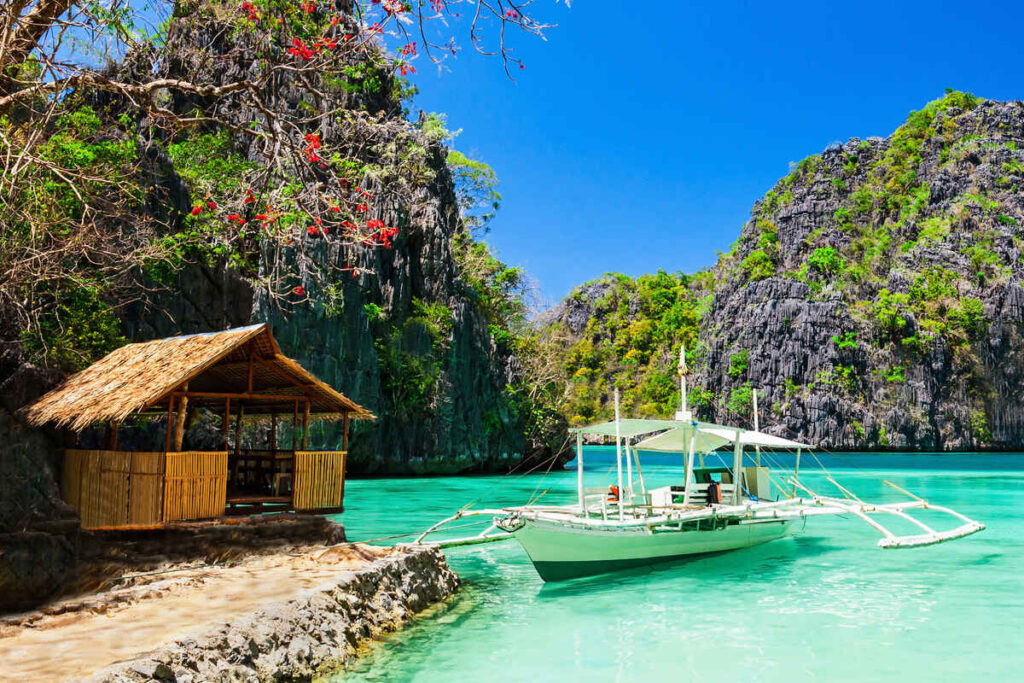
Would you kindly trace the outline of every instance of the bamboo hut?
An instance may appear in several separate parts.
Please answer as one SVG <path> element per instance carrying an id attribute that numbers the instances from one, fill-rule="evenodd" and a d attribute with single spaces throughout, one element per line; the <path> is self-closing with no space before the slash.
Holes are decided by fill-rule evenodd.
<path id="1" fill-rule="evenodd" d="M 61 485 L 63 498 L 79 511 L 85 529 L 157 527 L 170 522 L 276 510 L 331 512 L 342 511 L 349 419 L 375 419 L 372 414 L 313 376 L 297 363 L 282 354 L 266 323 L 219 332 L 175 337 L 122 346 L 29 406 L 26 416 L 30 424 L 55 426 L 78 432 L 95 425 L 106 425 L 103 450 L 68 449 L 65 453 Z M 119 424 L 142 416 L 165 416 L 167 427 L 163 450 L 155 452 L 124 451 L 119 447 Z M 200 407 L 222 416 L 223 446 L 217 451 L 188 450 L 185 425 Z M 310 419 L 343 420 L 342 451 L 311 451 L 308 442 Z M 267 448 L 259 450 L 241 448 L 242 420 L 270 420 Z M 292 447 L 279 449 L 277 425 L 284 418 L 292 421 Z"/>

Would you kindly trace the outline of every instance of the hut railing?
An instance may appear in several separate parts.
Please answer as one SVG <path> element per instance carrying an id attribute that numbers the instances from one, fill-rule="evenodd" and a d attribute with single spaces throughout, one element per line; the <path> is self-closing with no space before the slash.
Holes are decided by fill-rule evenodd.
<path id="1" fill-rule="evenodd" d="M 292 505 L 293 509 L 309 511 L 314 510 L 342 510 L 344 494 L 346 451 L 296 451 L 294 457 L 294 473 Z"/>
<path id="2" fill-rule="evenodd" d="M 199 519 L 218 517 L 225 515 L 228 464 L 228 452 L 205 452 L 189 451 L 167 453 L 164 483 L 164 502 L 163 511 L 164 521 Z"/>

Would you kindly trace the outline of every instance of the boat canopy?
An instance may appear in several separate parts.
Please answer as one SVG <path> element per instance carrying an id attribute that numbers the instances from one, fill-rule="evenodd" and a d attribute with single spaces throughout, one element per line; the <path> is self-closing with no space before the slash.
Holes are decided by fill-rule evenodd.
<path id="1" fill-rule="evenodd" d="M 740 429 L 716 424 L 691 421 L 625 419 L 618 422 L 618 433 L 623 438 L 632 438 L 643 435 L 652 434 L 634 445 L 637 450 L 678 453 L 688 452 L 691 439 L 695 435 L 695 450 L 702 452 L 711 451 L 736 442 L 738 437 L 742 446 L 753 446 L 774 449 L 809 449 L 813 446 L 757 431 Z M 616 421 L 610 421 L 573 430 L 585 435 L 616 436 Z"/>
<path id="2" fill-rule="evenodd" d="M 632 419 L 623 419 L 618 422 L 618 432 L 616 420 L 570 430 L 584 435 L 607 436 L 615 437 L 618 433 L 622 438 L 633 438 L 637 436 L 656 433 L 676 428 L 680 423 L 674 421 L 664 420 Z"/>

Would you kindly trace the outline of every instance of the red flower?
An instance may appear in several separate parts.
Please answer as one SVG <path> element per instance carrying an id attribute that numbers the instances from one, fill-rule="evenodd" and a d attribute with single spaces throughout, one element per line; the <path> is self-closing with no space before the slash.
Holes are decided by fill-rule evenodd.
<path id="1" fill-rule="evenodd" d="M 309 143 L 309 147 L 306 149 L 317 149 L 321 147 L 321 143 L 319 133 L 309 133 L 304 136 L 305 142 Z"/>
<path id="2" fill-rule="evenodd" d="M 305 292 L 304 288 L 300 285 L 293 288 L 292 292 L 296 295 L 298 296 L 302 296 L 306 293 Z"/>
<path id="3" fill-rule="evenodd" d="M 315 151 L 308 151 L 307 154 L 307 158 L 309 162 L 314 163 L 318 162 L 321 160 Z"/>
<path id="4" fill-rule="evenodd" d="M 191 209 L 190 215 L 195 216 L 199 215 L 202 211 L 203 209 L 201 206 L 197 205 Z"/>
<path id="5" fill-rule="evenodd" d="M 251 21 L 257 21 L 261 18 L 254 5 L 250 2 L 246 1 L 241 6 L 242 10 L 247 13 L 247 18 Z"/>
<path id="6" fill-rule="evenodd" d="M 307 234 L 312 237 L 321 235 L 321 228 L 311 225 L 307 229 Z"/>
<path id="7" fill-rule="evenodd" d="M 390 15 L 398 15 L 404 13 L 406 9 L 404 1 L 399 0 L 382 0 L 380 4 L 385 12 Z"/>
<path id="8" fill-rule="evenodd" d="M 417 55 L 417 42 L 411 42 L 402 47 L 400 51 L 401 54 L 407 56 L 413 56 Z"/>
<path id="9" fill-rule="evenodd" d="M 300 5 L 303 10 L 307 13 L 313 13 L 316 9 L 316 4 L 310 0 Z"/>
<path id="10" fill-rule="evenodd" d="M 293 47 L 289 48 L 288 52 L 294 56 L 296 56 L 306 61 L 312 59 L 315 55 L 314 51 L 308 48 L 304 42 L 298 38 L 293 38 Z"/>
<path id="11" fill-rule="evenodd" d="M 357 205 L 356 210 L 362 212 L 363 212 L 367 211 L 369 207 L 365 204 L 359 204 L 361 205 Z"/>
<path id="12" fill-rule="evenodd" d="M 337 206 L 331 206 L 330 205 L 329 210 L 336 213 L 340 213 L 341 211 L 341 207 Z"/>
<path id="13" fill-rule="evenodd" d="M 212 210 L 217 210 L 218 206 L 214 201 L 210 200 L 207 203 L 208 208 Z"/>
<path id="14" fill-rule="evenodd" d="M 333 26 L 337 25 L 342 22 L 342 18 L 341 15 L 334 15 L 333 17 L 332 15 L 330 22 L 331 26 Z"/>
<path id="15" fill-rule="evenodd" d="M 253 194 L 252 190 L 247 190 L 247 194 L 245 198 L 243 203 L 249 204 L 251 203 L 255 203 L 256 199 Z"/>
<path id="16" fill-rule="evenodd" d="M 237 214 L 230 214 L 226 217 L 229 222 L 237 223 L 239 225 L 245 225 L 246 221 L 241 215 Z"/>
<path id="17" fill-rule="evenodd" d="M 410 73 L 415 73 L 416 71 L 415 67 L 408 65 L 404 64 L 400 66 L 400 72 L 402 76 L 406 76 Z"/>

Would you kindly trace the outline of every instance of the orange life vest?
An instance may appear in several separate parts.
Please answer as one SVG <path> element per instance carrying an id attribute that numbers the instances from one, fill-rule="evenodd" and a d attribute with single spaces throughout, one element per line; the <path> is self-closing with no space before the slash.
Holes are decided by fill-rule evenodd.
<path id="1" fill-rule="evenodd" d="M 617 486 L 611 485 L 608 492 L 607 497 L 607 501 L 612 502 L 618 502 L 619 498 L 619 490 Z"/>

